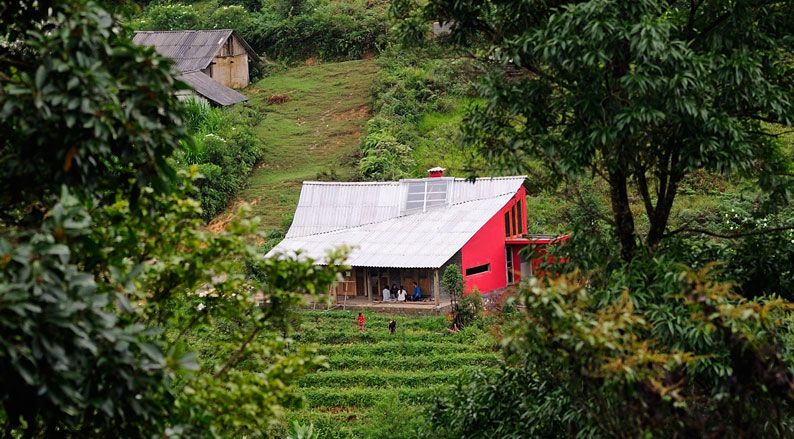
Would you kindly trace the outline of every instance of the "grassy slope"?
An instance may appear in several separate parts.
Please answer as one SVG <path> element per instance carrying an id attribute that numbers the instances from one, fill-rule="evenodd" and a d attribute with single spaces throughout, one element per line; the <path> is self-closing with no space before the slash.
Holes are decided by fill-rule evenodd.
<path id="1" fill-rule="evenodd" d="M 357 151 L 363 124 L 370 115 L 367 104 L 371 84 L 376 74 L 376 65 L 371 61 L 363 60 L 298 67 L 267 76 L 244 91 L 250 98 L 246 105 L 262 116 L 254 129 L 266 145 L 266 154 L 263 162 L 252 174 L 248 188 L 240 195 L 242 200 L 253 204 L 253 214 L 261 216 L 265 229 L 277 227 L 290 217 L 296 205 L 302 181 L 316 179 L 319 173 L 334 170 L 340 179 L 351 179 L 354 175 L 354 164 L 350 157 Z M 281 104 L 268 104 L 268 98 L 274 95 L 286 95 L 290 100 Z"/>
<path id="2" fill-rule="evenodd" d="M 474 326 L 453 335 L 446 330 L 448 323 L 445 317 L 406 317 L 367 313 L 367 330 L 361 334 L 355 326 L 356 313 L 347 311 L 325 312 L 307 312 L 296 337 L 300 344 L 319 345 L 319 352 L 328 357 L 329 369 L 306 376 L 301 381 L 301 387 L 306 398 L 305 408 L 289 412 L 287 418 L 306 424 L 313 423 L 321 438 L 412 437 L 423 421 L 422 416 L 431 397 L 450 387 L 461 373 L 477 368 L 490 367 L 496 363 L 499 355 L 493 351 L 494 337 Z M 399 323 L 396 335 L 389 335 L 386 325 L 392 317 Z"/>

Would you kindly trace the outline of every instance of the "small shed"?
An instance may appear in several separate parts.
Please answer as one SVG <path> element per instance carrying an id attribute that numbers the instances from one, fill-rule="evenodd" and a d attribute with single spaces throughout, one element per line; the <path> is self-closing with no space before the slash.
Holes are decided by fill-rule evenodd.
<path id="1" fill-rule="evenodd" d="M 250 81 L 250 64 L 259 62 L 259 57 L 247 43 L 232 29 L 215 29 L 209 30 L 163 31 L 140 31 L 135 33 L 133 40 L 136 44 L 151 46 L 159 53 L 174 60 L 176 69 L 180 72 L 179 79 L 190 85 L 197 95 L 216 105 L 226 106 L 246 100 L 245 96 L 234 90 L 248 86 Z"/>

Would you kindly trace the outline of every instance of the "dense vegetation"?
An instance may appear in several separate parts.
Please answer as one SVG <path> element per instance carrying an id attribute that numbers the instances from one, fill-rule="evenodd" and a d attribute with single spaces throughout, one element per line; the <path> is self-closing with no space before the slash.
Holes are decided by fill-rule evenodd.
<path id="1" fill-rule="evenodd" d="M 483 321 L 457 333 L 448 332 L 449 321 L 443 316 L 414 317 L 382 315 L 366 312 L 367 321 L 365 333 L 358 332 L 355 322 L 356 313 L 349 311 L 315 311 L 304 314 L 304 322 L 296 333 L 296 342 L 301 346 L 318 346 L 318 352 L 327 358 L 327 369 L 300 378 L 299 384 L 307 400 L 304 408 L 290 411 L 286 417 L 305 425 L 313 424 L 320 438 L 399 437 L 417 437 L 427 429 L 427 412 L 434 395 L 447 392 L 463 376 L 490 370 L 499 362 L 495 349 L 496 339 L 486 331 L 495 321 Z M 397 332 L 392 336 L 386 328 L 391 318 L 397 320 Z"/>
<path id="2" fill-rule="evenodd" d="M 495 168 L 529 174 L 535 187 L 527 211 L 543 208 L 530 226 L 535 231 L 559 231 L 561 222 L 574 234 L 558 255 L 571 257 L 562 277 L 522 285 L 516 299 L 526 310 L 503 340 L 508 364 L 496 375 L 484 375 L 439 401 L 433 416 L 434 435 L 445 437 L 523 437 L 529 435 L 661 436 L 756 435 L 788 436 L 794 428 L 790 298 L 794 235 L 790 199 L 794 150 L 785 132 L 794 115 L 790 59 L 793 22 L 783 2 L 733 2 L 726 12 L 722 2 L 512 2 L 488 4 L 439 0 L 423 5 L 400 1 L 393 7 L 409 40 L 425 34 L 413 31 L 432 18 L 452 22 L 451 40 L 478 56 L 477 101 L 466 113 L 461 142 L 472 152 L 473 170 Z"/>
<path id="3" fill-rule="evenodd" d="M 265 260 L 248 244 L 257 223 L 235 219 L 222 234 L 204 230 L 199 203 L 191 197 L 196 173 L 176 172 L 174 158 L 190 140 L 182 122 L 187 112 L 178 100 L 170 63 L 149 49 L 135 46 L 110 14 L 95 4 L 76 1 L 40 2 L 37 9 L 24 2 L 3 3 L 0 33 L 9 44 L 3 46 L 0 97 L 0 157 L 0 358 L 0 423 L 4 437 L 72 437 L 233 436 L 266 434 L 277 421 L 283 405 L 295 402 L 287 385 L 315 364 L 309 356 L 290 350 L 280 335 L 291 327 L 290 311 L 305 295 L 323 291 L 336 277 L 337 265 L 317 269 L 310 261 Z M 238 322 L 225 332 L 225 344 L 198 362 L 185 337 L 206 328 L 215 319 Z M 258 365 L 256 373 L 236 370 L 241 362 Z M 241 267 L 243 260 L 256 269 L 257 276 L 246 276 Z"/>
<path id="4" fill-rule="evenodd" d="M 141 12 L 132 16 L 131 25 L 135 30 L 171 30 L 217 28 L 233 28 L 258 52 L 268 58 L 285 61 L 303 61 L 309 58 L 321 60 L 340 60 L 357 59 L 365 55 L 374 55 L 385 45 L 388 26 L 384 5 L 377 2 L 353 1 L 340 2 L 327 0 L 274 0 L 259 2 L 227 2 L 207 1 L 196 4 L 173 2 L 153 3 L 143 8 Z"/>
<path id="5" fill-rule="evenodd" d="M 109 1 L 136 29 L 235 28 L 258 51 L 283 62 L 352 59 L 379 53 L 376 61 L 353 61 L 280 71 L 251 87 L 250 102 L 231 111 L 178 103 L 168 62 L 128 41 L 129 32 L 93 3 L 3 1 L 0 14 L 0 114 L 0 330 L 0 423 L 6 436 L 297 436 L 310 430 L 322 437 L 731 436 L 791 436 L 794 431 L 794 319 L 794 208 L 790 201 L 794 156 L 790 2 L 720 1 L 396 1 L 391 10 L 397 30 L 422 48 L 388 47 L 386 3 L 293 0 Z M 524 283 L 496 315 L 481 319 L 479 295 L 461 297 L 454 317 L 398 318 L 398 334 L 387 334 L 388 316 L 369 314 L 365 333 L 354 328 L 354 313 L 339 311 L 292 312 L 304 294 L 323 292 L 339 267 L 315 268 L 310 261 L 266 260 L 252 242 L 271 244 L 282 232 L 253 236 L 258 224 L 229 213 L 224 232 L 210 233 L 202 226 L 241 192 L 272 225 L 288 217 L 301 179 L 389 179 L 419 175 L 438 164 L 457 174 L 528 173 L 530 233 L 572 232 L 571 241 L 553 251 L 569 262 L 546 272 L 560 274 Z M 377 78 L 359 161 L 354 154 L 362 121 L 369 114 L 362 95 L 373 76 Z M 436 19 L 452 22 L 452 34 L 431 41 L 428 23 Z M 444 281 L 450 291 L 460 289 L 459 271 L 451 270 Z"/>
<path id="6" fill-rule="evenodd" d="M 444 166 L 452 172 L 463 172 L 464 156 L 457 146 L 460 124 L 465 106 L 471 101 L 474 90 L 469 77 L 471 65 L 465 58 L 449 54 L 447 47 L 431 45 L 423 50 L 401 50 L 395 47 L 382 53 L 378 60 L 379 74 L 373 93 L 373 117 L 367 122 L 366 134 L 361 143 L 362 158 L 359 163 L 359 173 L 361 178 L 369 180 L 391 180 L 406 177 L 424 176 L 428 168 L 435 166 Z"/>
<path id="7" fill-rule="evenodd" d="M 256 116 L 247 112 L 245 108 L 231 109 L 214 108 L 193 100 L 188 100 L 185 107 L 184 123 L 192 140 L 185 143 L 177 155 L 177 162 L 185 168 L 195 165 L 202 177 L 196 184 L 204 218 L 208 221 L 221 213 L 246 185 L 252 168 L 264 157 L 264 147 L 254 133 L 251 127 Z"/>

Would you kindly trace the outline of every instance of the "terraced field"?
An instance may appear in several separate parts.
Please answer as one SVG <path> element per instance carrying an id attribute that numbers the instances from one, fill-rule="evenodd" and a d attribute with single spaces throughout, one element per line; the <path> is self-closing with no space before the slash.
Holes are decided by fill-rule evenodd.
<path id="1" fill-rule="evenodd" d="M 305 408 L 288 413 L 288 420 L 297 420 L 303 424 L 313 423 L 321 438 L 391 438 L 412 437 L 425 421 L 424 417 L 432 397 L 449 389 L 461 374 L 477 369 L 493 367 L 499 358 L 494 348 L 494 338 L 484 330 L 474 327 L 453 334 L 448 332 L 446 318 L 437 316 L 411 317 L 365 313 L 367 324 L 365 332 L 359 332 L 355 322 L 356 313 L 347 311 L 306 312 L 303 323 L 296 336 L 300 344 L 315 345 L 328 360 L 329 369 L 303 377 L 300 384 L 307 401 Z M 388 321 L 393 318 L 398 322 L 396 334 L 390 335 L 387 329 Z"/>

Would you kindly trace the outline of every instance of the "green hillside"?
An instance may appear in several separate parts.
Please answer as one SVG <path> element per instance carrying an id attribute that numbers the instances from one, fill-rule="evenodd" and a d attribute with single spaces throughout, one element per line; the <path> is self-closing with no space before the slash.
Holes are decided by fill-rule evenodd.
<path id="1" fill-rule="evenodd" d="M 241 193 L 239 200 L 252 204 L 252 213 L 261 217 L 264 229 L 277 228 L 290 219 L 298 198 L 301 182 L 305 180 L 324 179 L 334 176 L 342 180 L 353 178 L 355 169 L 355 154 L 358 148 L 363 126 L 369 115 L 367 103 L 370 89 L 378 69 L 372 61 L 359 60 L 297 67 L 267 76 L 244 91 L 249 98 L 243 111 L 253 111 L 256 119 L 254 130 L 265 146 L 264 160 L 252 173 L 248 187 Z"/>

